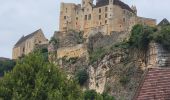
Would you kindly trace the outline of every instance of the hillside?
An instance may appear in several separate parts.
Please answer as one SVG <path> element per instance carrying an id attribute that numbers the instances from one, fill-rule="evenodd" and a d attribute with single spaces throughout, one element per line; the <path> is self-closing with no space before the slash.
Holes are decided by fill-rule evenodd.
<path id="1" fill-rule="evenodd" d="M 0 56 L 0 61 L 11 60 L 9 58 L 1 57 Z"/>
<path id="2" fill-rule="evenodd" d="M 82 69 L 88 73 L 89 78 L 82 83 L 82 88 L 86 90 L 87 89 L 93 89 L 100 93 L 108 93 L 113 96 L 120 100 L 131 100 L 133 97 L 137 88 L 139 85 L 143 76 L 143 74 L 148 67 L 153 65 L 158 66 L 163 66 L 156 63 L 158 63 L 153 59 L 157 59 L 155 55 L 157 49 L 160 56 L 161 55 L 158 59 L 162 60 L 163 55 L 167 54 L 168 54 L 170 44 L 166 42 L 169 41 L 169 30 L 169 26 L 164 26 L 152 27 L 141 25 L 135 25 L 130 33 L 124 33 L 126 32 L 118 33 L 113 33 L 113 35 L 108 36 L 101 33 L 97 33 L 92 35 L 87 39 L 81 39 L 86 43 L 80 42 L 87 46 L 88 55 L 83 56 L 79 57 L 69 57 L 69 55 L 54 61 L 56 63 L 65 71 L 67 72 L 70 77 L 75 77 L 77 73 L 82 72 Z M 62 41 L 66 40 L 77 41 L 75 36 L 71 35 L 70 39 L 68 40 L 68 35 L 69 37 L 70 31 L 65 35 L 67 38 L 61 37 Z M 62 45 L 59 38 L 57 38 L 58 43 L 57 47 L 62 47 Z M 76 42 L 70 42 L 69 47 L 74 43 L 74 48 Z M 165 57 L 166 61 L 167 62 L 169 58 Z M 57 37 L 55 34 L 53 38 Z M 165 35 L 168 37 L 161 37 Z M 67 55 L 70 52 L 66 52 Z M 165 63 L 165 67 L 166 65 L 167 63 Z"/>

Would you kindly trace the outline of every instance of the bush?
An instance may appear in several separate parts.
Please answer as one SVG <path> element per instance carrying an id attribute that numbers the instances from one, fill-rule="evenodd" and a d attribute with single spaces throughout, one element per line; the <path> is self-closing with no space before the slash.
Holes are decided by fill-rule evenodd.
<path id="1" fill-rule="evenodd" d="M 162 30 L 160 30 L 153 35 L 155 36 L 153 36 L 155 41 L 161 44 L 168 50 L 170 50 L 170 24 L 169 26 L 165 26 L 160 29 Z"/>
<path id="2" fill-rule="evenodd" d="M 97 96 L 97 92 L 94 90 L 88 90 L 84 92 L 84 99 L 87 100 L 95 100 L 95 99 Z"/>
<path id="3" fill-rule="evenodd" d="M 102 59 L 107 52 L 107 50 L 103 48 L 100 48 L 95 51 L 90 53 L 90 63 L 93 63 L 99 59 L 99 58 Z"/>
<path id="4" fill-rule="evenodd" d="M 80 85 L 84 85 L 88 79 L 89 77 L 89 76 L 86 70 L 79 70 L 76 75 L 76 79 Z"/>
<path id="5" fill-rule="evenodd" d="M 131 35 L 129 41 L 130 46 L 133 47 L 140 49 L 147 49 L 147 47 L 149 43 L 152 39 L 152 36 L 155 30 L 156 29 L 148 26 L 139 25 L 135 25 L 132 30 L 131 33 Z"/>
<path id="6" fill-rule="evenodd" d="M 128 76 L 124 76 L 120 78 L 120 83 L 123 85 L 121 86 L 125 86 L 128 82 L 129 84 L 130 80 Z"/>
<path id="7" fill-rule="evenodd" d="M 94 90 L 88 90 L 84 92 L 84 100 L 115 100 L 115 98 L 114 97 L 109 95 L 106 93 L 100 94 L 98 93 Z"/>

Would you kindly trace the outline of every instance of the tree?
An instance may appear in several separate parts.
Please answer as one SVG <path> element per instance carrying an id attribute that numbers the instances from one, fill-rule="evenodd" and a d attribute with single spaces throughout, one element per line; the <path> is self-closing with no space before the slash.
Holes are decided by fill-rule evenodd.
<path id="1" fill-rule="evenodd" d="M 94 90 L 86 90 L 84 93 L 84 100 L 115 100 L 115 98 L 114 97 L 109 95 L 106 93 L 100 94 L 98 93 Z"/>
<path id="2" fill-rule="evenodd" d="M 71 79 L 67 79 L 66 75 L 56 66 L 46 61 L 45 60 L 41 54 L 42 53 L 33 53 L 18 61 L 17 63 L 13 70 L 10 72 L 5 74 L 5 75 L 0 81 L 0 98 L 4 99 L 5 100 L 12 100 L 10 99 L 19 100 L 48 100 L 46 99 L 53 100 L 79 100 L 84 97 L 82 97 L 82 91 L 81 91 L 79 86 L 75 81 Z"/>
<path id="3" fill-rule="evenodd" d="M 170 50 L 170 25 L 166 26 L 162 26 L 160 30 L 157 32 L 156 33 L 154 36 L 155 41 L 161 44 L 168 50 Z"/>
<path id="4" fill-rule="evenodd" d="M 148 26 L 139 25 L 135 25 L 132 30 L 131 33 L 131 35 L 129 41 L 130 46 L 133 47 L 140 49 L 146 49 L 149 43 L 152 39 L 152 34 L 153 36 L 154 31 L 156 31 L 156 29 Z"/>
<path id="5" fill-rule="evenodd" d="M 1 61 L 0 62 L 0 76 L 3 76 L 5 72 L 7 72 L 11 70 L 12 70 L 15 65 L 15 61 L 9 60 L 3 60 Z"/>

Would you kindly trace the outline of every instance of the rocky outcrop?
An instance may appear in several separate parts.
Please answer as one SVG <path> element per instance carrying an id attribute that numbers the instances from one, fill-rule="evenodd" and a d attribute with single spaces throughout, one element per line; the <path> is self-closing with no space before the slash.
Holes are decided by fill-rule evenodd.
<path id="1" fill-rule="evenodd" d="M 143 73 L 140 66 L 141 66 L 139 62 L 137 64 L 137 60 L 130 58 L 128 51 L 124 50 L 117 50 L 106 55 L 102 60 L 98 61 L 94 64 L 89 66 L 88 68 L 89 76 L 89 89 L 93 89 L 100 93 L 106 92 L 109 93 L 117 98 L 118 100 L 121 99 L 131 100 L 135 90 L 139 84 L 139 82 Z"/>
<path id="2" fill-rule="evenodd" d="M 113 45 L 118 42 L 122 41 L 124 38 L 125 40 L 128 34 L 127 32 L 113 32 L 109 35 L 104 35 L 103 33 L 99 32 L 98 33 L 92 34 L 90 35 L 87 41 L 88 47 L 90 50 L 95 51 L 97 49 L 107 47 Z"/>
<path id="3" fill-rule="evenodd" d="M 53 37 L 58 40 L 58 46 L 59 48 L 64 47 L 72 47 L 78 45 L 76 44 L 80 44 L 84 42 L 83 35 L 83 33 L 82 32 L 78 32 L 71 30 L 70 31 L 64 32 L 55 32 Z"/>

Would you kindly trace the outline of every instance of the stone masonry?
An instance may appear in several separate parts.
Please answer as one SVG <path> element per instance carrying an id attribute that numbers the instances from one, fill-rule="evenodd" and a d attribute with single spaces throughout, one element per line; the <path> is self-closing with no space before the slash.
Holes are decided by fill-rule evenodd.
<path id="1" fill-rule="evenodd" d="M 12 55 L 12 59 L 18 59 L 18 58 L 28 54 L 34 50 L 36 46 L 44 44 L 48 44 L 48 41 L 45 37 L 41 29 L 38 30 L 26 36 L 21 37 L 18 42 L 14 45 Z"/>
<path id="2" fill-rule="evenodd" d="M 93 30 L 97 30 L 103 32 L 107 35 L 114 31 L 118 32 L 125 31 L 130 31 L 133 25 L 134 26 L 136 24 L 142 24 L 151 26 L 155 26 L 156 25 L 156 21 L 155 19 L 145 18 L 137 16 L 137 10 L 135 6 L 130 7 L 126 4 L 124 3 L 120 0 L 97 0 L 96 4 L 93 4 L 93 0 L 82 0 L 82 4 L 66 3 L 61 3 L 60 20 L 60 31 L 76 30 L 80 31 L 84 31 L 84 37 L 88 37 L 90 32 Z"/>

